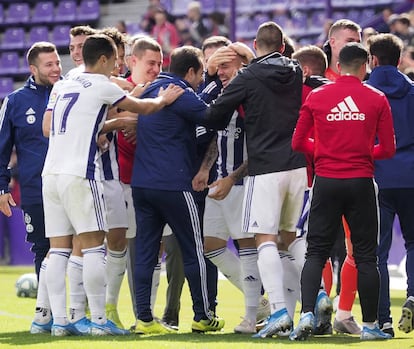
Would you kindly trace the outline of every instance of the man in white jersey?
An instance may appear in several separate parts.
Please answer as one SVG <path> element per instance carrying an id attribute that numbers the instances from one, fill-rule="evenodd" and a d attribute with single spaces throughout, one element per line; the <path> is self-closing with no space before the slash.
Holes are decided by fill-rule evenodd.
<path id="1" fill-rule="evenodd" d="M 90 335 L 124 335 L 130 332 L 119 328 L 105 316 L 105 287 L 106 281 L 104 257 L 105 251 L 103 243 L 107 226 L 98 158 L 97 141 L 99 133 L 125 128 L 126 120 L 116 120 L 105 124 L 108 106 L 115 105 L 123 109 L 142 114 L 151 113 L 174 101 L 183 91 L 179 88 L 170 86 L 154 99 L 139 100 L 126 94 L 123 90 L 109 81 L 109 77 L 115 66 L 117 51 L 113 40 L 104 35 L 92 35 L 85 40 L 83 52 L 86 73 L 80 73 L 71 79 L 62 81 L 53 89 L 43 123 L 43 131 L 46 136 L 50 135 L 49 147 L 42 175 L 44 182 L 43 190 L 45 211 L 46 235 L 51 240 L 50 256 L 46 276 L 52 312 L 54 317 L 51 334 L 56 336 L 79 335 L 79 331 L 68 321 L 66 313 L 66 299 L 65 272 L 72 245 L 72 236 L 77 233 L 84 257 L 83 274 L 84 287 L 87 295 L 91 314 Z"/>
<path id="2" fill-rule="evenodd" d="M 87 303 L 86 294 L 83 285 L 83 257 L 78 237 L 74 235 L 72 243 L 72 251 L 68 261 L 67 272 L 69 287 L 69 303 L 70 321 L 74 323 L 75 327 L 82 332 L 87 332 L 89 329 L 90 320 L 86 317 L 86 309 Z M 71 28 L 70 33 L 70 41 L 69 48 L 70 56 L 76 68 L 71 69 L 65 76 L 65 78 L 70 78 L 76 74 L 83 72 L 85 68 L 82 53 L 83 44 L 87 37 L 97 33 L 95 29 L 88 26 L 76 26 Z"/>

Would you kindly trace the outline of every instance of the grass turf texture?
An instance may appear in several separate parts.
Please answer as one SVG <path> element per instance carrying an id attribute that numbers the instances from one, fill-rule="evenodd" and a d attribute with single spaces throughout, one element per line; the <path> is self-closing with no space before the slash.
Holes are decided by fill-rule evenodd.
<path id="1" fill-rule="evenodd" d="M 392 291 L 392 312 L 394 319 L 395 338 L 388 341 L 367 341 L 361 342 L 357 336 L 341 335 L 312 337 L 307 342 L 291 342 L 286 338 L 254 339 L 249 335 L 238 335 L 233 333 L 233 328 L 241 321 L 240 317 L 244 312 L 244 305 L 241 293 L 226 280 L 219 280 L 218 309 L 218 314 L 227 321 L 223 332 L 208 334 L 191 334 L 192 313 L 189 293 L 187 285 L 184 286 L 180 318 L 180 331 L 176 334 L 140 336 L 135 334 L 125 337 L 74 337 L 54 338 L 47 334 L 31 335 L 29 329 L 34 314 L 35 300 L 27 298 L 18 298 L 15 294 L 14 285 L 19 276 L 25 273 L 33 272 L 33 268 L 25 267 L 0 266 L 0 348 L 25 348 L 29 349 L 36 348 L 40 349 L 51 348 L 67 349 L 80 348 L 84 349 L 129 348 L 149 348 L 153 349 L 164 348 L 203 349 L 268 348 L 276 349 L 288 347 L 292 349 L 300 348 L 317 349 L 373 348 L 377 349 L 388 348 L 402 349 L 409 348 L 414 348 L 414 332 L 407 334 L 401 332 L 396 328 L 401 312 L 401 306 L 405 299 L 405 291 Z M 121 320 L 127 328 L 136 322 L 132 314 L 130 297 L 126 279 L 124 279 L 118 307 Z M 165 303 L 166 277 L 162 274 L 155 311 L 155 315 L 161 318 Z M 360 307 L 357 298 L 353 311 L 357 321 L 361 321 Z M 295 319 L 295 325 L 299 315 L 297 311 Z"/>

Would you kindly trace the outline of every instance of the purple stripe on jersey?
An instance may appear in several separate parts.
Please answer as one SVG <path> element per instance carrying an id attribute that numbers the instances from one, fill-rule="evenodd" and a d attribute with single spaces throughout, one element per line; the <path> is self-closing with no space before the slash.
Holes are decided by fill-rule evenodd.
<path id="1" fill-rule="evenodd" d="M 244 123 L 244 119 L 242 118 L 238 115 L 237 119 L 236 120 L 236 126 L 234 144 L 234 166 L 233 171 L 234 171 L 239 167 L 241 166 L 244 161 L 244 144 L 245 138 Z M 243 178 L 236 183 L 234 184 L 239 185 L 243 185 Z"/>
<path id="2" fill-rule="evenodd" d="M 85 178 L 90 179 L 95 179 L 95 158 L 97 151 L 97 144 L 96 139 L 98 131 L 98 128 L 102 120 L 106 113 L 107 109 L 107 105 L 102 105 L 102 106 L 97 116 L 96 121 L 94 128 L 94 131 L 91 138 L 90 143 L 89 151 L 87 168 L 85 176 Z"/>
<path id="3" fill-rule="evenodd" d="M 115 102 L 111 105 L 115 105 L 120 102 L 126 98 L 126 95 L 123 96 Z"/>
<path id="4" fill-rule="evenodd" d="M 112 170 L 111 161 L 112 163 L 111 152 L 107 151 L 103 153 L 101 157 L 103 166 L 103 172 L 105 181 L 106 180 L 112 180 L 114 179 L 114 175 Z M 114 132 L 109 132 L 106 136 L 109 142 L 114 142 Z"/>
<path id="5" fill-rule="evenodd" d="M 226 128 L 225 130 L 221 131 L 220 152 L 221 163 L 220 170 L 221 174 L 223 178 L 228 176 L 229 174 L 227 170 L 227 149 L 228 133 L 228 129 Z"/>

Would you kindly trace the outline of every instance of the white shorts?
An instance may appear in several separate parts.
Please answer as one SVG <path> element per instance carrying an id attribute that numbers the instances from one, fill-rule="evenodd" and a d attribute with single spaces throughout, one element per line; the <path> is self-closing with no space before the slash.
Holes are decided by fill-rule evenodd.
<path id="1" fill-rule="evenodd" d="M 243 218 L 242 231 L 254 234 L 272 234 L 277 235 L 279 231 L 295 232 L 298 221 L 302 210 L 304 198 L 304 193 L 307 187 L 306 167 L 296 169 L 253 176 L 249 176 L 245 188 L 245 193 L 243 203 Z"/>
<path id="2" fill-rule="evenodd" d="M 104 197 L 107 216 L 108 229 L 121 228 L 128 228 L 128 223 L 127 206 L 123 189 L 119 180 L 102 180 L 104 191 Z"/>
<path id="3" fill-rule="evenodd" d="M 252 237 L 251 233 L 247 235 L 241 232 L 241 225 L 242 213 L 244 190 L 244 186 L 240 185 L 236 186 L 233 186 L 226 198 L 222 200 L 215 200 L 206 196 L 203 224 L 203 232 L 205 237 L 215 237 L 225 241 L 227 241 L 230 236 L 233 240 Z"/>
<path id="4" fill-rule="evenodd" d="M 102 183 L 71 175 L 61 175 L 47 175 L 43 177 L 43 185 L 42 189 L 45 215 L 45 224 L 46 238 L 58 237 L 97 231 L 108 231 L 107 224 Z"/>
<path id="5" fill-rule="evenodd" d="M 123 190 L 124 198 L 126 205 L 127 218 L 128 224 L 128 228 L 126 232 L 126 238 L 130 239 L 135 237 L 136 235 L 136 221 L 132 195 L 132 190 L 130 184 L 125 184 L 121 182 L 121 185 Z"/>

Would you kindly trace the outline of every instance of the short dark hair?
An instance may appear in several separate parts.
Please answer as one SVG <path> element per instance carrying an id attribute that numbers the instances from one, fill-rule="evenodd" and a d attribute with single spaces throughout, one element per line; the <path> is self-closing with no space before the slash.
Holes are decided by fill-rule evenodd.
<path id="1" fill-rule="evenodd" d="M 202 55 L 202 51 L 196 47 L 190 46 L 183 46 L 173 50 L 171 54 L 171 60 L 169 70 L 172 73 L 181 77 L 185 76 L 190 68 L 193 68 L 196 72 L 203 67 L 202 61 L 203 61 Z"/>
<path id="2" fill-rule="evenodd" d="M 317 46 L 313 45 L 309 45 L 301 48 L 292 54 L 292 58 L 297 59 L 301 66 L 308 65 L 312 70 L 314 75 L 324 76 L 325 72 L 327 68 L 327 57 L 323 50 Z"/>
<path id="3" fill-rule="evenodd" d="M 353 71 L 357 71 L 362 65 L 368 63 L 368 53 L 365 47 L 360 43 L 354 42 L 350 42 L 345 45 L 339 52 L 339 64 L 343 67 L 348 68 Z"/>
<path id="4" fill-rule="evenodd" d="M 279 25 L 272 21 L 268 21 L 260 25 L 257 31 L 256 37 L 256 41 L 257 47 L 266 51 L 271 52 L 280 51 L 284 42 L 284 34 L 282 29 Z"/>
<path id="5" fill-rule="evenodd" d="M 94 66 L 102 55 L 103 55 L 109 59 L 116 53 L 116 47 L 114 41 L 110 37 L 103 34 L 93 34 L 95 35 L 88 36 L 85 41 L 82 49 L 82 53 L 85 65 L 90 66 Z"/>
<path id="6" fill-rule="evenodd" d="M 283 55 L 289 58 L 292 58 L 292 56 L 295 51 L 295 43 L 292 38 L 289 37 L 285 35 L 284 38 L 284 42 L 285 48 L 283 52 Z"/>
<path id="7" fill-rule="evenodd" d="M 388 34 L 380 34 L 372 36 L 368 38 L 367 43 L 371 56 L 376 56 L 378 60 L 379 65 L 391 65 L 397 67 L 399 62 L 404 45 L 401 39 L 396 36 L 392 34 L 386 33 Z"/>
<path id="8" fill-rule="evenodd" d="M 97 33 L 97 30 L 93 28 L 92 28 L 88 25 L 79 25 L 81 26 L 76 26 L 71 28 L 70 31 L 70 36 L 74 37 L 82 35 L 86 35 L 87 36 L 92 35 Z"/>
<path id="9" fill-rule="evenodd" d="M 38 58 L 40 53 L 49 53 L 57 51 L 57 50 L 56 46 L 52 43 L 48 42 L 42 42 L 44 41 L 40 42 L 37 42 L 32 45 L 28 51 L 27 56 L 26 54 L 27 61 L 29 65 L 36 65 L 37 61 Z"/>
<path id="10" fill-rule="evenodd" d="M 204 40 L 204 41 L 201 48 L 203 53 L 208 48 L 217 48 L 225 46 L 229 46 L 231 43 L 231 41 L 227 38 L 223 36 L 215 35 L 213 36 L 211 36 Z"/>

